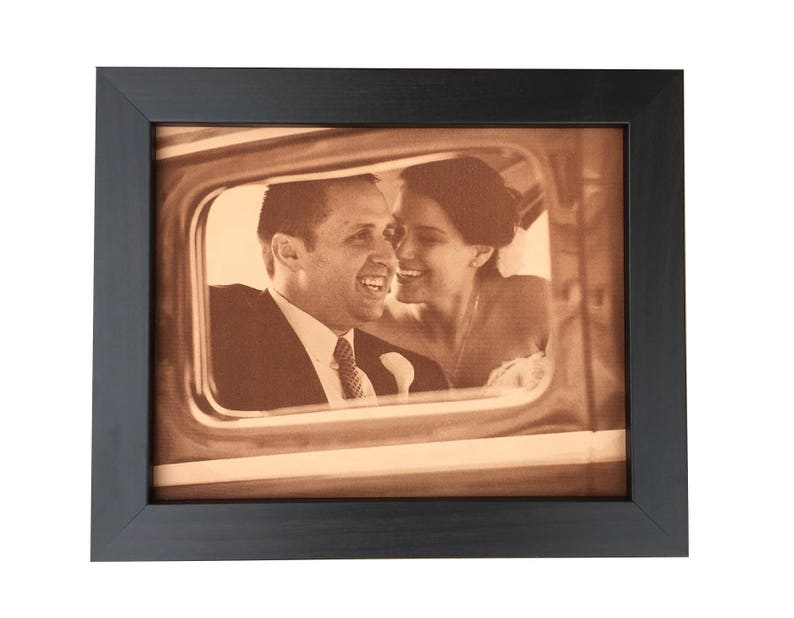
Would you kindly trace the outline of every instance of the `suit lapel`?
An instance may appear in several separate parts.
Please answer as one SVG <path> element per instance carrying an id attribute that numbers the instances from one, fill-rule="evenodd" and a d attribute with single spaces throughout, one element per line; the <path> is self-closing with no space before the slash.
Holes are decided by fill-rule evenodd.
<path id="1" fill-rule="evenodd" d="M 261 309 L 264 322 L 268 325 L 267 329 L 269 344 L 271 348 L 267 355 L 271 362 L 268 373 L 269 389 L 273 402 L 273 408 L 317 403 L 327 403 L 327 398 L 308 354 L 296 334 L 267 290 L 261 296 Z M 354 340 L 356 363 L 368 376 L 377 395 L 397 394 L 397 386 L 394 376 L 382 365 L 379 355 L 386 351 L 376 338 L 356 328 Z"/>
<path id="2" fill-rule="evenodd" d="M 327 403 L 327 398 L 309 356 L 298 337 L 269 293 L 265 291 L 261 297 L 263 318 L 268 326 L 269 341 L 272 349 L 267 355 L 272 361 L 269 374 L 271 383 L 269 389 L 274 399 L 274 407 L 279 407 L 320 403 Z"/>

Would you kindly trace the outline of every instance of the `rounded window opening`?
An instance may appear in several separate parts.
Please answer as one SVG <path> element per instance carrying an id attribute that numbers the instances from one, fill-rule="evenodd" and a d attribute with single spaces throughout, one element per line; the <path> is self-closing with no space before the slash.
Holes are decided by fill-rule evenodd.
<path id="1" fill-rule="evenodd" d="M 332 164 L 319 171 L 278 176 L 224 190 L 211 202 L 203 228 L 203 262 L 208 301 L 209 398 L 224 414 L 257 411 L 266 416 L 294 412 L 428 403 L 459 402 L 488 398 L 521 405 L 538 398 L 550 383 L 553 366 L 549 347 L 551 258 L 545 182 L 537 163 L 523 153 L 496 149 L 477 151 L 448 151 L 382 160 L 364 165 Z"/>

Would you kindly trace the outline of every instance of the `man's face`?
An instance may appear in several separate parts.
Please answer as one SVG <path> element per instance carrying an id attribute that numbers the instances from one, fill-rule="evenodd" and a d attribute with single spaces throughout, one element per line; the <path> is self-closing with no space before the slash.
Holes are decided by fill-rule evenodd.
<path id="1" fill-rule="evenodd" d="M 329 185 L 326 191 L 327 218 L 315 227 L 313 249 L 301 255 L 299 276 L 301 295 L 299 306 L 339 334 L 363 323 L 379 319 L 383 312 L 385 298 L 396 268 L 396 260 L 391 241 L 395 228 L 394 222 L 383 196 L 375 186 L 363 180 L 346 180 Z"/>

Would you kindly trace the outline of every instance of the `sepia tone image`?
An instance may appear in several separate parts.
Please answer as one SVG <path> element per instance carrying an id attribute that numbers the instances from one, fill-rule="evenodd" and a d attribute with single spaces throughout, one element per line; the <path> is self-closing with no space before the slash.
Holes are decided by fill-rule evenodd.
<path id="1" fill-rule="evenodd" d="M 158 500 L 205 500 L 354 497 L 627 496 L 623 254 L 624 137 L 622 128 L 353 128 L 159 125 L 156 130 L 156 310 L 152 496 Z"/>

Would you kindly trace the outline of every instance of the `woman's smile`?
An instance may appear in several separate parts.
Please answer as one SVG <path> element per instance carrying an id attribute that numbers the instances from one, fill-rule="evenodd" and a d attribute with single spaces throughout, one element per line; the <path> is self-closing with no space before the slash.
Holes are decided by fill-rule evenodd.
<path id="1" fill-rule="evenodd" d="M 422 277 L 429 272 L 426 270 L 412 269 L 400 267 L 399 266 L 396 273 L 398 282 L 402 284 L 410 284 L 414 281 Z"/>

